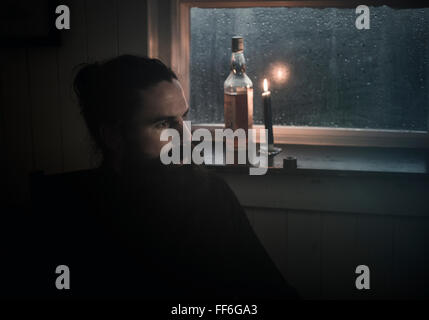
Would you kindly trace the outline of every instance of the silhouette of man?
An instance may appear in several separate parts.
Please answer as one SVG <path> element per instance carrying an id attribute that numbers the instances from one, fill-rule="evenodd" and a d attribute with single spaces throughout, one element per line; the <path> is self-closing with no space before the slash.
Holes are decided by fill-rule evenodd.
<path id="1" fill-rule="evenodd" d="M 181 132 L 189 107 L 180 84 L 174 72 L 157 59 L 124 55 L 102 63 L 89 64 L 81 68 L 74 81 L 74 88 L 88 129 L 103 159 L 100 167 L 96 169 L 44 177 L 37 180 L 34 196 L 36 240 L 32 250 L 37 259 L 35 294 L 40 290 L 49 297 L 140 297 L 152 299 L 179 298 L 261 298 L 279 299 L 296 298 L 296 292 L 289 287 L 255 235 L 243 210 L 234 194 L 225 182 L 214 174 L 195 165 L 167 166 L 161 164 L 159 158 L 161 148 L 166 142 L 159 140 L 163 129 L 174 128 Z M 70 291 L 55 289 L 55 267 L 62 263 L 70 268 Z"/>

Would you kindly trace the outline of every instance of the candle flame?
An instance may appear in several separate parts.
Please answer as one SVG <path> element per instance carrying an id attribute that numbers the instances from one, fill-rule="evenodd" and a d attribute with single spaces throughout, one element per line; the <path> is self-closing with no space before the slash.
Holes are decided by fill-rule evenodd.
<path id="1" fill-rule="evenodd" d="M 268 90 L 268 82 L 266 78 L 263 80 L 263 86 L 264 92 L 267 92 Z"/>

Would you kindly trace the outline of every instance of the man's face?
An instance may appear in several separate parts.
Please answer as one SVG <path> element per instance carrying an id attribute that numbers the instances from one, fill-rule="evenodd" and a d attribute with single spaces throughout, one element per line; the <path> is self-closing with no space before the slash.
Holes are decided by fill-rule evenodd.
<path id="1" fill-rule="evenodd" d="M 160 154 L 161 148 L 169 141 L 160 141 L 160 135 L 164 129 L 173 128 L 177 130 L 182 134 L 183 122 L 187 115 L 189 108 L 182 88 L 178 80 L 172 80 L 172 82 L 167 81 L 163 81 L 140 92 L 142 107 L 134 119 L 135 124 L 133 132 L 133 140 L 136 142 L 135 147 L 139 149 L 135 151 L 147 158 L 158 158 Z"/>

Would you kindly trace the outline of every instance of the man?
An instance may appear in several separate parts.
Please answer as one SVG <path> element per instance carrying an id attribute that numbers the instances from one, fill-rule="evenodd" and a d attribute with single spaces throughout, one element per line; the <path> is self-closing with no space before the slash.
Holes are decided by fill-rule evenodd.
<path id="1" fill-rule="evenodd" d="M 228 185 L 220 178 L 196 166 L 164 166 L 159 162 L 160 150 L 165 143 L 159 138 L 163 129 L 174 128 L 181 132 L 189 107 L 176 75 L 159 60 L 126 55 L 105 62 L 87 65 L 80 70 L 75 79 L 74 86 L 86 124 L 103 158 L 102 165 L 97 169 L 35 179 L 34 195 L 36 212 L 34 226 L 39 241 L 35 242 L 32 252 L 37 257 L 35 295 L 41 287 L 43 294 L 52 297 L 140 297 L 152 299 L 177 298 L 267 298 L 280 299 L 297 297 L 295 291 L 288 286 L 255 235 L 242 208 Z M 57 265 L 68 265 L 71 278 L 70 291 L 57 289 L 54 285 L 54 270 Z"/>

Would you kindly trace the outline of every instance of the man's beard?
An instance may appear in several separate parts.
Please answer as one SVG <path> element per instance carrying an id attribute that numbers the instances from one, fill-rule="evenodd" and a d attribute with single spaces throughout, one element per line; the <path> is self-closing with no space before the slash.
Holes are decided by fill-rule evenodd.
<path id="1" fill-rule="evenodd" d="M 124 177 L 131 178 L 157 175 L 163 173 L 173 170 L 182 165 L 185 157 L 189 157 L 189 155 L 185 155 L 183 143 L 181 143 L 179 147 L 180 153 L 180 164 L 170 164 L 166 165 L 161 162 L 160 155 L 155 156 L 146 154 L 138 144 L 132 141 L 128 141 L 122 148 L 119 170 Z M 191 155 L 196 143 L 191 142 Z M 171 156 L 172 149 L 168 152 Z"/>
<path id="2" fill-rule="evenodd" d="M 146 154 L 137 146 L 133 144 L 128 144 L 124 149 L 121 158 L 120 171 L 126 176 L 131 176 L 138 175 L 142 174 L 146 172 L 150 172 L 153 170 L 160 170 L 162 165 L 159 157 L 152 157 Z"/>

